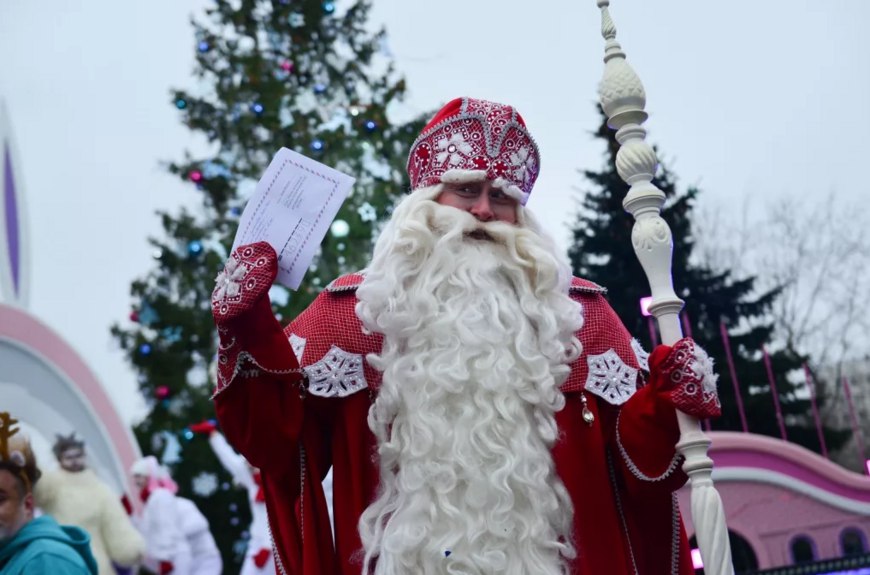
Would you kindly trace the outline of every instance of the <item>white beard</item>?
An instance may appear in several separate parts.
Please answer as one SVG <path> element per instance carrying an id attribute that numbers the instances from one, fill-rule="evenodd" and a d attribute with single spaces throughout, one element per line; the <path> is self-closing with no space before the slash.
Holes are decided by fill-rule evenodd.
<path id="1" fill-rule="evenodd" d="M 378 497 L 362 515 L 359 526 L 366 557 L 363 572 L 381 575 L 460 574 L 554 575 L 566 572 L 566 562 L 575 555 L 571 539 L 572 507 L 566 490 L 556 474 L 550 450 L 558 435 L 554 414 L 565 405 L 559 387 L 569 375 L 569 365 L 581 352 L 574 334 L 582 325 L 581 306 L 569 298 L 570 270 L 552 242 L 525 213 L 518 226 L 497 222 L 483 224 L 465 212 L 433 202 L 441 188 L 419 189 L 400 203 L 375 248 L 372 263 L 358 292 L 357 314 L 367 330 L 385 334 L 382 352 L 366 359 L 383 374 L 381 388 L 369 414 L 369 426 L 378 439 L 381 482 Z M 467 232 L 484 228 L 492 240 L 471 238 Z"/>

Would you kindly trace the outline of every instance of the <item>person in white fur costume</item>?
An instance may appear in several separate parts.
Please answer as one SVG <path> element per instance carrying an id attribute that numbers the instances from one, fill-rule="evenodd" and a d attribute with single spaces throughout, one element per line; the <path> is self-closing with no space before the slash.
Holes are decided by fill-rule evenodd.
<path id="1" fill-rule="evenodd" d="M 57 470 L 44 473 L 34 492 L 36 504 L 43 512 L 52 516 L 60 523 L 79 526 L 91 535 L 91 547 L 100 575 L 110 575 L 116 573 L 113 564 L 125 568 L 131 567 L 141 560 L 145 546 L 143 539 L 131 522 L 120 500 L 120 495 L 112 491 L 91 469 L 87 468 L 84 442 L 77 439 L 74 433 L 68 436 L 58 435 L 53 450 L 60 466 Z"/>
<path id="2" fill-rule="evenodd" d="M 222 571 L 222 558 L 209 528 L 208 521 L 192 501 L 176 495 L 178 488 L 166 469 L 151 455 L 135 462 L 131 468 L 144 508 L 135 523 L 146 539 L 145 566 L 159 575 L 220 575 Z"/>
<path id="3" fill-rule="evenodd" d="M 252 518 L 249 533 L 248 547 L 240 575 L 272 575 L 276 573 L 269 530 L 265 499 L 259 470 L 249 464 L 245 458 L 236 452 L 217 429 L 214 421 L 205 421 L 189 426 L 192 432 L 206 435 L 213 451 L 223 466 L 232 476 L 235 483 L 247 491 Z"/>

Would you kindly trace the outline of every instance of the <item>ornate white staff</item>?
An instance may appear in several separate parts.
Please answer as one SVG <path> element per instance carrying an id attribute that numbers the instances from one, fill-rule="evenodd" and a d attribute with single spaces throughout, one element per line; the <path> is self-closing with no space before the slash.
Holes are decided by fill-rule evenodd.
<path id="1" fill-rule="evenodd" d="M 606 41 L 604 58 L 605 68 L 599 91 L 600 102 L 608 118 L 608 127 L 617 130 L 616 138 L 620 145 L 616 160 L 617 172 L 631 187 L 622 204 L 635 220 L 632 235 L 633 247 L 651 286 L 652 300 L 649 309 L 657 320 L 663 343 L 672 345 L 682 337 L 679 315 L 684 303 L 674 292 L 671 274 L 672 236 L 669 227 L 659 214 L 666 195 L 651 182 L 655 174 L 657 163 L 655 152 L 645 140 L 646 130 L 642 125 L 648 117 L 645 111 L 645 91 L 639 78 L 625 59 L 625 54 L 616 39 L 616 29 L 608 10 L 610 0 L 596 0 L 602 14 L 602 35 Z M 697 419 L 678 411 L 677 415 L 681 436 L 676 448 L 685 458 L 683 469 L 691 479 L 691 514 L 706 573 L 710 575 L 733 575 L 729 540 L 722 503 L 711 477 L 713 462 L 706 454 L 711 440 L 702 432 Z"/>

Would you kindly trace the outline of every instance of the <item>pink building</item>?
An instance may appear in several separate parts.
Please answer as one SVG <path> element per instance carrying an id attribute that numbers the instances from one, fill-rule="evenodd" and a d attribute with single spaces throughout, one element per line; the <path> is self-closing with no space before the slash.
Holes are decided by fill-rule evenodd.
<path id="1" fill-rule="evenodd" d="M 870 505 L 870 477 L 851 472 L 800 446 L 770 437 L 747 433 L 710 432 L 713 443 L 709 453 L 715 463 L 714 479 L 723 502 L 731 539 L 736 574 L 746 573 L 809 562 L 853 556 L 851 571 L 841 568 L 806 570 L 799 573 L 870 573 Z M 677 493 L 690 538 L 694 535 L 690 512 L 690 490 L 688 484 Z M 868 561 L 858 560 L 858 555 L 866 557 Z"/>

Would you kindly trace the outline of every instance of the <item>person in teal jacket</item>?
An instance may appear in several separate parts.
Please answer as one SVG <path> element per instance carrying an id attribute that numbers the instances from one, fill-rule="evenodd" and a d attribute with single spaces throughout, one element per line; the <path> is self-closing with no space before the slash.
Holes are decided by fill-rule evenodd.
<path id="1" fill-rule="evenodd" d="M 90 549 L 90 537 L 84 530 L 73 526 L 60 526 L 52 517 L 45 515 L 28 521 L 11 539 L 0 541 L 0 575 L 96 575 L 98 571 Z M 0 471 L 1 475 L 8 472 Z"/>
<path id="2" fill-rule="evenodd" d="M 20 434 L 15 426 L 17 422 L 6 413 L 0 413 L 0 575 L 97 575 L 97 566 L 91 552 L 89 535 L 80 528 L 60 525 L 50 516 L 34 517 L 33 488 L 41 475 L 28 441 Z"/>

